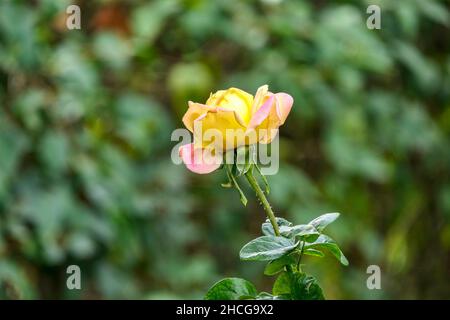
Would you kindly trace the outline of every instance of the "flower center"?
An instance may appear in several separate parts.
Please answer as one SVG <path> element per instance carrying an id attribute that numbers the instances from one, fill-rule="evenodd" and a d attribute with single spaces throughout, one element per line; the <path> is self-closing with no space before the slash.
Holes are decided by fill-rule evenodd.
<path id="1" fill-rule="evenodd" d="M 253 102 L 253 96 L 242 90 L 235 88 L 231 88 L 227 90 L 220 90 L 210 96 L 206 103 L 206 104 L 210 106 L 214 106 L 229 110 L 232 110 L 236 112 L 243 122 L 247 124 L 250 120 L 251 114 L 251 110 Z"/>

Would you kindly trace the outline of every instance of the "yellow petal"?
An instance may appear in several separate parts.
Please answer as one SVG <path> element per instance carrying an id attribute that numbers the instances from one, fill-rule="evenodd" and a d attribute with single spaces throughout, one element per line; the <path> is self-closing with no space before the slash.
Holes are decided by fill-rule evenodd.
<path id="1" fill-rule="evenodd" d="M 237 88 L 230 88 L 226 90 L 220 90 L 210 96 L 206 103 L 207 105 L 223 109 L 230 110 L 234 111 L 246 125 L 249 121 L 251 116 L 253 101 L 253 96 L 246 92 Z"/>
<path id="2" fill-rule="evenodd" d="M 183 117 L 182 120 L 184 124 L 189 131 L 193 132 L 194 121 L 200 117 L 204 115 L 209 111 L 214 109 L 214 108 L 207 105 L 196 103 L 189 101 L 189 107 L 187 111 Z"/>

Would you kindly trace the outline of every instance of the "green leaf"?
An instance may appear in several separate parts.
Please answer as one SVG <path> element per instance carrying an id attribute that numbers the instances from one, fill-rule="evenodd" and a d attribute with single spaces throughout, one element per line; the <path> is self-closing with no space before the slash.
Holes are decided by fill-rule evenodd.
<path id="1" fill-rule="evenodd" d="M 313 256 L 319 257 L 323 257 L 325 256 L 324 253 L 318 250 L 310 248 L 306 249 L 304 249 L 303 254 Z"/>
<path id="2" fill-rule="evenodd" d="M 233 184 L 231 182 L 227 182 L 225 183 L 221 183 L 221 186 L 224 188 L 229 188 L 233 187 Z"/>
<path id="3" fill-rule="evenodd" d="M 301 224 L 303 225 L 289 226 L 280 226 L 280 234 L 283 236 L 288 237 L 290 238 L 300 236 L 298 237 L 314 236 L 314 238 L 310 241 L 315 241 L 320 234 L 316 228 L 313 225 L 309 224 Z"/>
<path id="4" fill-rule="evenodd" d="M 261 261 L 274 260 L 295 249 L 298 243 L 295 243 L 293 240 L 282 237 L 270 236 L 263 236 L 253 240 L 248 243 L 241 249 L 240 254 L 240 258 L 243 260 L 252 260 Z"/>
<path id="5" fill-rule="evenodd" d="M 226 169 L 227 175 L 230 181 L 232 181 L 232 182 L 234 186 L 238 191 L 240 196 L 240 200 L 243 204 L 245 207 L 248 201 L 245 195 L 242 190 L 239 186 L 232 171 L 231 165 L 225 165 Z"/>
<path id="6" fill-rule="evenodd" d="M 291 293 L 292 299 L 301 300 L 324 300 L 323 292 L 316 279 L 303 273 L 295 273 L 293 277 L 294 277 L 292 289 Z"/>
<path id="7" fill-rule="evenodd" d="M 257 297 L 257 291 L 253 284 L 248 281 L 244 279 L 238 278 L 226 278 L 221 280 L 212 286 L 206 294 L 204 298 L 206 300 L 236 300 L 241 299 L 244 297 Z"/>
<path id="8" fill-rule="evenodd" d="M 232 188 L 234 185 L 232 180 L 228 172 L 228 170 L 226 170 L 227 174 L 228 181 L 225 183 L 221 183 L 221 186 L 225 188 Z"/>
<path id="9" fill-rule="evenodd" d="M 248 146 L 248 158 L 250 163 L 255 164 L 256 167 L 257 161 L 257 148 L 255 144 L 251 144 L 253 145 Z"/>
<path id="10" fill-rule="evenodd" d="M 262 224 L 262 233 L 267 236 L 275 236 L 275 234 L 271 223 L 269 219 L 265 219 L 267 220 Z M 293 224 L 287 220 L 283 218 L 278 218 L 277 216 L 276 220 L 277 224 L 279 227 L 286 226 L 290 226 Z"/>
<path id="11" fill-rule="evenodd" d="M 244 146 L 242 146 L 236 149 L 236 158 L 235 165 L 238 175 L 239 176 L 243 175 L 249 171 L 252 166 L 252 163 L 248 152 L 248 148 Z"/>
<path id="12" fill-rule="evenodd" d="M 341 214 L 337 213 L 328 213 L 320 216 L 308 223 L 313 226 L 320 232 L 322 232 L 325 227 L 336 220 L 339 216 Z"/>
<path id="13" fill-rule="evenodd" d="M 265 292 L 261 292 L 254 298 L 257 300 L 284 300 L 283 296 L 279 296 L 273 295 L 269 293 Z"/>
<path id="14" fill-rule="evenodd" d="M 286 265 L 296 264 L 296 258 L 294 252 L 293 254 L 285 255 L 277 259 L 270 261 L 266 266 L 264 272 L 265 275 L 274 275 L 282 271 Z"/>
<path id="15" fill-rule="evenodd" d="M 324 298 L 322 290 L 314 277 L 298 272 L 293 273 L 283 272 L 277 279 L 274 284 L 272 289 L 273 295 L 278 296 L 284 297 L 288 299 L 303 300 L 323 300 Z"/>
<path id="16" fill-rule="evenodd" d="M 254 166 L 258 172 L 261 177 L 261 178 L 263 181 L 265 188 L 266 193 L 269 194 L 270 192 L 270 187 L 267 180 L 265 176 L 261 171 L 260 167 L 255 163 Z"/>
<path id="17" fill-rule="evenodd" d="M 273 295 L 290 295 L 291 293 L 291 280 L 288 273 L 284 272 L 279 275 L 274 284 L 272 290 Z"/>
<path id="18" fill-rule="evenodd" d="M 309 243 L 305 245 L 305 249 L 314 248 L 322 248 L 326 249 L 332 253 L 342 264 L 347 266 L 349 263 L 347 259 L 344 255 L 335 241 L 331 238 L 325 235 L 320 235 L 316 241 L 312 243 Z"/>

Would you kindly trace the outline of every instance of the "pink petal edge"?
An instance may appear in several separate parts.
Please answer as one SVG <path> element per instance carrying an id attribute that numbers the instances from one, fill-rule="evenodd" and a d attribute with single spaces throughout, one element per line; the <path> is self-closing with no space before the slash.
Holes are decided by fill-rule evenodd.
<path id="1" fill-rule="evenodd" d="M 193 143 L 184 145 L 179 148 L 179 154 L 183 162 L 189 170 L 195 173 L 200 174 L 207 174 L 212 172 L 216 170 L 220 167 L 222 158 L 213 157 L 205 161 L 204 156 L 205 154 L 203 149 L 194 149 Z"/>
<path id="2" fill-rule="evenodd" d="M 284 123 L 290 112 L 292 108 L 293 102 L 294 101 L 292 96 L 286 93 L 282 92 L 278 93 L 276 93 L 275 96 L 277 101 L 276 105 L 276 109 L 277 115 L 281 121 L 281 124 L 285 124 Z"/>
<path id="3" fill-rule="evenodd" d="M 268 117 L 274 101 L 274 95 L 271 95 L 267 100 L 253 115 L 249 123 L 248 129 L 253 129 L 255 128 L 259 125 Z"/>

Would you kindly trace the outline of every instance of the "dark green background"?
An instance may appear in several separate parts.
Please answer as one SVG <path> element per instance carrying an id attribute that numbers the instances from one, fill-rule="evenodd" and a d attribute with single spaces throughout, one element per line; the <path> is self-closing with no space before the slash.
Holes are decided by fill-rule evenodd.
<path id="1" fill-rule="evenodd" d="M 239 248 L 258 234 L 264 214 L 248 187 L 249 205 L 244 209 L 235 191 L 219 187 L 226 180 L 223 171 L 200 177 L 171 162 L 171 130 L 183 126 L 180 121 L 189 100 L 204 102 L 211 91 L 234 86 L 254 93 L 259 85 L 269 83 L 271 90 L 289 92 L 296 103 L 281 133 L 281 168 L 277 175 L 268 177 L 272 188 L 270 199 L 277 214 L 301 224 L 324 212 L 341 212 L 341 217 L 328 231 L 339 242 L 350 261 L 350 267 L 341 266 L 332 258 L 305 258 L 306 270 L 318 278 L 328 298 L 450 298 L 450 141 L 450 41 L 449 2 L 432 0 L 372 1 L 308 1 L 278 0 L 232 1 L 228 0 L 80 1 L 82 29 L 69 31 L 65 26 L 65 9 L 72 1 L 2 1 L 0 5 L 0 298 L 201 298 L 211 284 L 225 276 L 239 276 L 254 282 L 259 290 L 269 290 L 273 279 L 262 275 L 263 264 L 239 261 Z M 66 290 L 66 267 L 72 263 L 82 267 L 82 290 Z M 382 291 L 366 289 L 366 267 L 373 264 L 382 267 Z M 381 5 L 381 30 L 368 30 L 366 24 L 368 4 Z"/>

